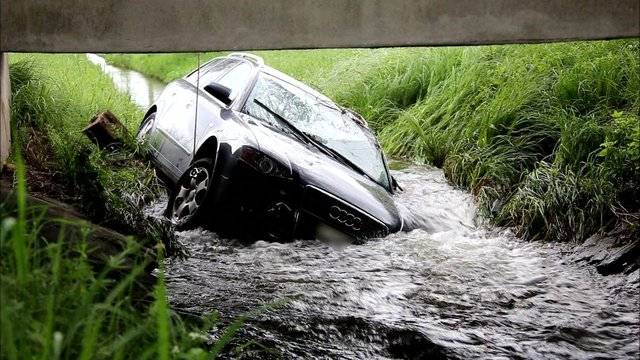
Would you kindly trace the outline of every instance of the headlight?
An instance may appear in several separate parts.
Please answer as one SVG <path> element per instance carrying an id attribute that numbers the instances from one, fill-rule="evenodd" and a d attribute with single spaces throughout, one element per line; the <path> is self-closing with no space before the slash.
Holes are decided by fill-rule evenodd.
<path id="1" fill-rule="evenodd" d="M 292 178 L 292 171 L 290 167 L 254 148 L 247 146 L 243 146 L 239 152 L 239 158 L 248 165 L 265 175 L 289 179 Z"/>

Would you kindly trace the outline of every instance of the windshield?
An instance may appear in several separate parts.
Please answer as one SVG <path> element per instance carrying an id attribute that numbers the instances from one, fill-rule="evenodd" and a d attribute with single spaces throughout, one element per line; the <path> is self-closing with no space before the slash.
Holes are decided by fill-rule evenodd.
<path id="1" fill-rule="evenodd" d="M 245 106 L 244 112 L 254 117 L 269 123 L 273 126 L 283 128 L 283 120 L 316 142 L 331 149 L 346 159 L 381 185 L 389 189 L 389 181 L 382 153 L 379 149 L 375 140 L 368 130 L 356 122 L 348 112 L 344 112 L 331 102 L 279 79 L 266 74 L 261 73 L 253 90 Z"/>

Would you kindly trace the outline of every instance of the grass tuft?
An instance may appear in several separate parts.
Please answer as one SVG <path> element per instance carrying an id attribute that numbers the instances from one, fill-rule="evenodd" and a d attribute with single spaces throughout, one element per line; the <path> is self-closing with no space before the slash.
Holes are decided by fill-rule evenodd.
<path id="1" fill-rule="evenodd" d="M 138 242 L 131 241 L 125 249 L 104 264 L 91 263 L 86 254 L 88 236 L 94 230 L 85 223 L 53 218 L 42 218 L 42 208 L 27 206 L 17 209 L 5 202 L 0 204 L 3 221 L 0 230 L 0 294 L 2 306 L 0 310 L 0 357 L 10 359 L 52 359 L 69 358 L 92 359 L 167 359 L 171 358 L 190 359 L 203 359 L 211 356 L 206 334 L 212 327 L 211 321 L 202 324 L 186 323 L 172 315 L 167 302 L 164 280 L 161 275 L 156 285 L 154 305 L 147 309 L 132 293 L 145 273 L 148 264 Z M 43 231 L 48 223 L 58 223 L 60 231 L 55 242 Z M 24 183 L 25 171 L 18 156 L 16 175 L 18 182 Z M 15 203 L 26 204 L 26 192 L 15 191 Z M 123 278 L 122 267 L 123 259 L 134 259 L 133 264 Z M 86 234 L 84 238 L 70 241 L 70 232 Z M 14 257 L 9 254 L 21 254 Z"/>

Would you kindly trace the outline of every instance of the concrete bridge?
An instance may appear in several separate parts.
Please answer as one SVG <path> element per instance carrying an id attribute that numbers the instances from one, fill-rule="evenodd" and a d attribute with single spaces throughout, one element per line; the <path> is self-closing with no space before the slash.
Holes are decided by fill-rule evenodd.
<path id="1" fill-rule="evenodd" d="M 537 42 L 583 39 L 602 39 L 640 36 L 640 0 L 409 0 L 134 0 L 130 1 L 114 0 L 89 1 L 83 0 L 0 0 L 0 70 L 0 164 L 5 163 L 10 147 L 10 98 L 7 52 L 176 52 L 193 51 L 318 48 L 462 45 Z"/>

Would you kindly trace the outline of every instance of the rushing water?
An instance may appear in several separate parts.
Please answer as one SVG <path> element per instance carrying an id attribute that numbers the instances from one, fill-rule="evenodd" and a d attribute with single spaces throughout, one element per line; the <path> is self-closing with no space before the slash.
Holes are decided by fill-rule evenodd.
<path id="1" fill-rule="evenodd" d="M 255 340 L 282 357 L 407 358 L 485 358 L 637 358 L 639 353 L 638 271 L 630 275 L 600 276 L 589 266 L 567 261 L 564 246 L 519 241 L 507 230 L 491 229 L 475 223 L 475 208 L 469 194 L 449 187 L 440 170 L 423 167 L 411 167 L 393 174 L 406 189 L 396 199 L 406 218 L 416 229 L 360 244 L 337 247 L 318 241 L 298 241 L 283 244 L 260 241 L 246 246 L 201 229 L 178 234 L 191 253 L 187 259 L 168 259 L 166 270 L 171 303 L 178 310 L 198 315 L 218 310 L 226 320 L 254 311 L 262 305 L 288 298 L 286 305 L 262 311 L 248 322 L 241 337 Z M 159 202 L 149 209 L 157 215 L 162 206 Z M 265 352 L 251 354 L 262 357 Z"/>
<path id="2" fill-rule="evenodd" d="M 261 358 L 570 358 L 578 359 L 607 358 L 637 359 L 640 354 L 638 302 L 639 272 L 601 277 L 592 266 L 568 260 L 572 248 L 563 245 L 520 241 L 507 229 L 490 228 L 477 222 L 475 207 L 469 194 L 448 185 L 440 170 L 426 167 L 410 167 L 393 173 L 405 190 L 395 197 L 410 230 L 357 245 L 334 245 L 319 241 L 296 241 L 289 243 L 271 243 L 259 241 L 249 245 L 218 237 L 215 233 L 200 229 L 178 233 L 178 237 L 191 253 L 187 258 L 166 260 L 166 276 L 171 304 L 177 311 L 199 315 L 218 311 L 226 322 L 250 313 L 236 343 L 253 342 L 243 356 Z M 145 99 L 152 99 L 151 88 L 156 85 L 141 86 L 138 75 L 105 65 L 103 69 L 136 98 L 146 91 Z M 147 213 L 160 217 L 165 202 L 159 201 L 148 207 Z M 212 331 L 212 339 L 221 335 L 222 328 Z"/>

